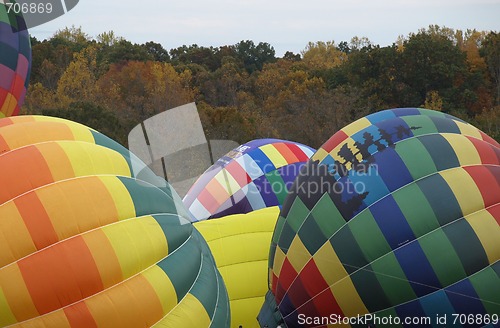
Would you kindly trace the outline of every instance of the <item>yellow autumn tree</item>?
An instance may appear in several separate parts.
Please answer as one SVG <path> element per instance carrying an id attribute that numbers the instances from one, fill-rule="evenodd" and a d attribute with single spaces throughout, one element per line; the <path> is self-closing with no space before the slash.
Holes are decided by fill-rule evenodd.
<path id="1" fill-rule="evenodd" d="M 328 41 L 326 42 L 320 41 L 316 42 L 309 42 L 305 49 L 301 53 L 303 58 L 303 62 L 307 64 L 309 68 L 321 70 L 324 69 L 328 69 L 339 66 L 347 60 L 347 54 L 339 50 L 336 46 L 334 41 Z"/>
<path id="2" fill-rule="evenodd" d="M 430 109 L 438 111 L 442 111 L 443 103 L 442 99 L 439 95 L 438 91 L 432 90 L 434 91 L 429 91 L 426 96 L 425 103 L 424 101 L 423 107 L 427 109 Z"/>
<path id="3" fill-rule="evenodd" d="M 194 101 L 195 91 L 190 88 L 191 73 L 188 69 L 178 73 L 172 65 L 168 63 L 158 62 L 148 62 L 147 68 L 150 72 L 151 78 L 146 80 L 145 91 L 148 96 L 145 106 L 147 111 L 153 115 L 162 111 Z"/>
<path id="4" fill-rule="evenodd" d="M 460 42 L 462 50 L 466 53 L 469 66 L 472 71 L 482 70 L 486 70 L 486 64 L 484 58 L 480 54 L 479 50 L 481 42 L 485 37 L 485 33 L 474 30 L 468 30 L 464 33 L 461 31 L 457 31 L 457 35 L 462 36 L 462 41 Z"/>
<path id="5" fill-rule="evenodd" d="M 94 46 L 90 46 L 75 54 L 74 53 L 74 58 L 62 75 L 58 82 L 56 93 L 58 104 L 61 109 L 68 106 L 73 102 L 81 101 L 86 102 L 93 102 L 96 98 L 97 85 L 96 84 L 96 64 L 97 48 Z"/>
<path id="6" fill-rule="evenodd" d="M 150 117 L 162 111 L 194 101 L 195 91 L 190 86 L 191 73 L 187 71 L 177 72 L 171 64 L 151 61 L 146 62 L 134 61 L 129 61 L 123 64 L 115 64 L 111 65 L 107 73 L 100 77 L 97 84 L 100 103 L 106 107 L 117 111 L 121 116 L 134 121 L 141 121 Z"/>
<path id="7" fill-rule="evenodd" d="M 29 97 L 26 97 L 26 100 L 21 111 L 22 114 L 39 114 L 41 110 L 48 109 L 53 109 L 57 107 L 57 103 L 54 91 L 44 87 L 41 82 L 37 82 L 29 85 L 28 93 Z"/>
<path id="8" fill-rule="evenodd" d="M 296 63 L 285 60 L 279 60 L 275 63 L 267 64 L 255 80 L 255 98 L 259 106 L 256 110 L 273 129 L 280 138 L 291 140 L 299 140 L 304 143 L 318 147 L 330 134 L 332 129 L 326 126 L 329 120 L 328 116 L 336 110 L 331 106 L 331 97 L 323 79 L 310 74 L 303 63 Z"/>

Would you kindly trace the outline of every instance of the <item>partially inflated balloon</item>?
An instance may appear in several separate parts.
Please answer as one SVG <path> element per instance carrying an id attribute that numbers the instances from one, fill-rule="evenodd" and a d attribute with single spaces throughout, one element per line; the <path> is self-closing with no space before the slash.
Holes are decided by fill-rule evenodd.
<path id="1" fill-rule="evenodd" d="M 119 145 L 97 132 L 82 125 L 59 119 L 39 117 L 18 117 L 0 120 L 0 277 L 0 326 L 28 327 L 148 327 L 155 325 L 162 327 L 222 327 L 229 324 L 229 315 L 227 293 L 206 243 L 189 222 L 181 201 L 169 184 L 154 185 L 135 176 L 132 163 L 136 160 Z"/>
<path id="2" fill-rule="evenodd" d="M 238 147 L 220 159 L 201 176 L 190 189 L 184 198 L 184 203 L 195 220 L 201 220 L 235 214 L 247 213 L 259 209 L 282 204 L 290 186 L 304 164 L 314 152 L 312 148 L 293 142 L 274 139 L 261 139 L 252 141 Z"/>
<path id="3" fill-rule="evenodd" d="M 206 240 L 214 257 L 227 289 L 230 302 L 231 318 L 231 327 L 237 328 L 242 327 L 250 328 L 258 326 L 256 318 L 267 291 L 267 274 L 269 250 L 269 245 L 279 212 L 279 207 L 275 206 L 258 210 L 245 214 L 232 215 L 212 220 L 205 220 L 193 224 Z"/>
<path id="4" fill-rule="evenodd" d="M 0 5 L 0 118 L 15 115 L 17 115 L 23 103 L 28 85 L 31 62 L 31 48 L 29 36 L 24 20 L 21 14 L 16 14 L 15 10 L 5 4 L 1 0 Z"/>
<path id="5" fill-rule="evenodd" d="M 398 326 L 409 326 L 404 323 L 415 318 L 431 318 L 436 325 L 436 318 L 460 314 L 482 318 L 500 314 L 500 151 L 498 143 L 469 124 L 446 114 L 422 109 L 409 108 L 381 111 L 354 122 L 332 136 L 314 155 L 294 184 L 280 214 L 272 240 L 269 264 L 270 291 L 259 316 L 260 325 L 276 326 L 280 321 L 289 327 L 313 326 L 322 328 L 333 321 L 319 322 L 313 318 L 327 317 L 337 321 L 343 317 L 353 318 L 369 314 L 386 320 L 366 322 L 376 326 L 392 317 L 400 320 Z M 472 326 L 484 325 L 476 321 Z"/>

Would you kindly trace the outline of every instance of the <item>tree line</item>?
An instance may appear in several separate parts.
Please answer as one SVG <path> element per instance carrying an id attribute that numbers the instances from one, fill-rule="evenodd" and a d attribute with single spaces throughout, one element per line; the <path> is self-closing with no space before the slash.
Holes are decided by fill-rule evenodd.
<path id="1" fill-rule="evenodd" d="M 339 129 L 356 119 L 379 110 L 398 107 L 422 107 L 442 111 L 466 120 L 500 141 L 500 33 L 494 31 L 458 30 L 437 26 L 430 26 L 407 36 L 400 36 L 392 45 L 382 47 L 365 38 L 354 37 L 349 41 L 309 42 L 301 53 L 286 52 L 282 57 L 277 57 L 274 49 L 269 43 L 245 40 L 233 45 L 207 47 L 194 44 L 167 50 L 160 44 L 152 41 L 142 44 L 135 44 L 108 31 L 92 39 L 80 28 L 73 27 L 60 30 L 49 39 L 42 41 L 32 38 L 32 72 L 23 112 L 63 117 L 83 123 L 104 133 L 125 145 L 130 129 L 148 118 L 167 109 L 195 101 L 208 139 L 230 139 L 241 143 L 258 138 L 279 138 L 301 142 L 317 148 Z"/>

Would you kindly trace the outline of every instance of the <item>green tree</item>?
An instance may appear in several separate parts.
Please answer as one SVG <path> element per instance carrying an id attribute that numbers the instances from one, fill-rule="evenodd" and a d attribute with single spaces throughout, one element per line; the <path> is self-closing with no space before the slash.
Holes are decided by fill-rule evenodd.
<path id="1" fill-rule="evenodd" d="M 50 40 L 35 43 L 32 47 L 32 68 L 30 78 L 31 83 L 41 82 L 46 88 L 55 89 L 57 85 L 57 82 L 73 58 L 74 49 L 68 42 L 61 42 L 57 39 L 51 38 Z"/>
<path id="2" fill-rule="evenodd" d="M 170 57 L 168 52 L 161 44 L 151 41 L 149 41 L 142 45 L 146 50 L 146 52 L 152 56 L 154 61 L 162 62 L 166 62 L 170 61 Z"/>
<path id="3" fill-rule="evenodd" d="M 300 54 L 296 54 L 290 51 L 286 51 L 283 57 L 283 59 L 289 60 L 292 61 L 299 61 L 301 60 L 301 56 Z"/>
<path id="4" fill-rule="evenodd" d="M 276 61 L 275 52 L 274 48 L 269 44 L 264 42 L 260 42 L 256 46 L 253 41 L 249 40 L 244 40 L 237 43 L 234 47 L 236 55 L 243 63 L 245 68 L 249 74 L 253 73 L 254 71 L 261 70 L 266 63 L 271 63 Z"/>
<path id="5" fill-rule="evenodd" d="M 362 96 L 366 99 L 366 103 L 375 108 L 384 108 L 404 106 L 408 104 L 418 105 L 419 104 L 415 93 L 402 78 L 401 55 L 396 45 L 386 47 L 374 46 L 370 45 L 360 49 L 355 49 L 350 52 L 348 60 L 344 66 L 335 70 L 329 76 L 329 85 L 334 87 L 341 86 L 348 83 L 362 92 Z"/>
<path id="6" fill-rule="evenodd" d="M 475 117 L 475 121 L 477 122 L 477 126 L 486 133 L 490 136 L 500 142 L 500 105 L 492 108 L 484 110 L 483 112 Z"/>
<path id="7" fill-rule="evenodd" d="M 153 55 L 144 47 L 138 44 L 134 44 L 124 39 L 122 39 L 108 46 L 104 46 L 101 51 L 100 56 L 100 61 L 107 64 L 120 63 L 122 64 L 128 61 L 149 61 L 155 59 Z"/>
<path id="8" fill-rule="evenodd" d="M 464 108 L 463 100 L 460 96 L 464 91 L 462 86 L 467 74 L 466 54 L 458 48 L 448 36 L 430 32 L 421 31 L 417 34 L 412 34 L 404 44 L 404 50 L 401 54 L 401 60 L 400 67 L 403 80 L 411 89 L 415 91 L 415 99 L 407 105 L 416 106 L 423 104 L 428 93 L 432 91 L 437 91 L 443 98 L 443 110 L 454 108 Z"/>
<path id="9" fill-rule="evenodd" d="M 170 55 L 172 59 L 172 63 L 177 64 L 197 64 L 203 66 L 212 71 L 214 71 L 221 66 L 221 59 L 218 53 L 220 49 L 212 47 L 205 47 L 194 44 L 189 46 L 184 45 L 180 47 L 170 50 Z"/>
<path id="10" fill-rule="evenodd" d="M 129 133 L 129 127 L 122 124 L 115 111 L 108 110 L 99 105 L 92 102 L 74 102 L 66 108 L 60 109 L 45 109 L 41 111 L 41 114 L 55 117 L 60 117 L 86 125 L 102 133 L 126 146 L 128 131 Z"/>
<path id="11" fill-rule="evenodd" d="M 500 33 L 494 32 L 490 32 L 486 37 L 484 41 L 482 46 L 481 53 L 486 63 L 489 70 L 495 96 L 495 103 L 498 107 L 500 104 Z"/>

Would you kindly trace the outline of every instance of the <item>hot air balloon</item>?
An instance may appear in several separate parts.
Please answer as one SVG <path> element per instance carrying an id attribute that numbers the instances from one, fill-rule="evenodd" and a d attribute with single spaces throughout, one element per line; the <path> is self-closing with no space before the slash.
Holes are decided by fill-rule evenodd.
<path id="1" fill-rule="evenodd" d="M 244 144 L 236 148 L 221 158 L 204 173 L 200 177 L 189 190 L 183 200 L 195 221 L 226 216 L 232 214 L 238 214 L 247 213 L 257 209 L 279 205 L 283 203 L 289 188 L 303 165 L 315 151 L 311 148 L 298 143 L 275 139 L 259 139 Z"/>
<path id="2" fill-rule="evenodd" d="M 225 327 L 230 321 L 227 293 L 207 244 L 190 222 L 181 200 L 167 184 L 157 185 L 138 178 L 132 170 L 134 158 L 112 140 L 82 125 L 59 119 L 40 117 L 17 117 L 0 119 L 0 178 L 2 186 L 0 208 L 0 326 L 25 327 L 180 327 Z"/>
<path id="3" fill-rule="evenodd" d="M 231 317 L 231 328 L 245 327 L 249 328 L 258 327 L 257 316 L 267 291 L 267 274 L 269 250 L 269 245 L 279 212 L 279 206 L 256 210 L 246 214 L 231 215 L 213 220 L 205 220 L 194 223 L 195 228 L 199 231 L 206 241 L 210 248 L 227 289 L 230 303 Z"/>
<path id="4" fill-rule="evenodd" d="M 416 318 L 429 318 L 427 325 L 438 325 L 437 318 L 447 317 L 449 321 L 456 315 L 481 319 L 465 322 L 466 326 L 480 326 L 497 323 L 500 305 L 500 148 L 497 142 L 466 122 L 443 113 L 418 108 L 401 108 L 378 112 L 356 121 L 334 134 L 313 156 L 296 180 L 283 206 L 273 235 L 269 260 L 269 290 L 259 316 L 260 326 L 277 327 L 315 327 L 360 325 L 385 326 L 392 320 L 392 326 L 409 327 Z"/>
<path id="5" fill-rule="evenodd" d="M 20 116 L 5 118 L 0 120 L 0 126 L 1 130 L 0 139 L 0 154 L 20 148 L 41 143 L 59 141 L 78 141 L 97 145 L 112 150 L 122 156 L 122 160 L 126 161 L 128 168 L 128 175 L 150 183 L 162 189 L 167 193 L 178 199 L 178 195 L 173 190 L 163 179 L 159 179 L 146 165 L 133 154 L 124 147 L 113 140 L 95 130 L 78 123 L 63 119 L 50 117 L 33 115 L 34 116 Z M 75 149 L 66 147 L 66 154 L 72 153 L 76 156 L 86 156 L 82 151 L 75 154 Z M 107 166 L 120 165 L 117 161 L 112 160 Z M 96 158 L 101 156 L 95 151 L 90 151 Z M 25 160 L 23 165 L 36 165 Z M 0 174 L 4 174 L 9 175 L 9 172 L 2 172 L 0 168 Z M 55 161 L 58 165 L 63 164 L 63 161 Z M 80 164 L 81 169 L 89 169 L 84 166 Z M 64 163 L 68 162 L 69 159 L 64 159 Z M 117 154 L 112 155 L 116 158 Z M 72 162 L 80 161 L 77 159 Z"/>
<path id="6" fill-rule="evenodd" d="M 0 118 L 18 114 L 24 100 L 28 85 L 31 63 L 31 46 L 28 32 L 26 28 L 25 22 L 21 14 L 9 9 L 9 7 L 2 1 L 0 4 Z"/>

